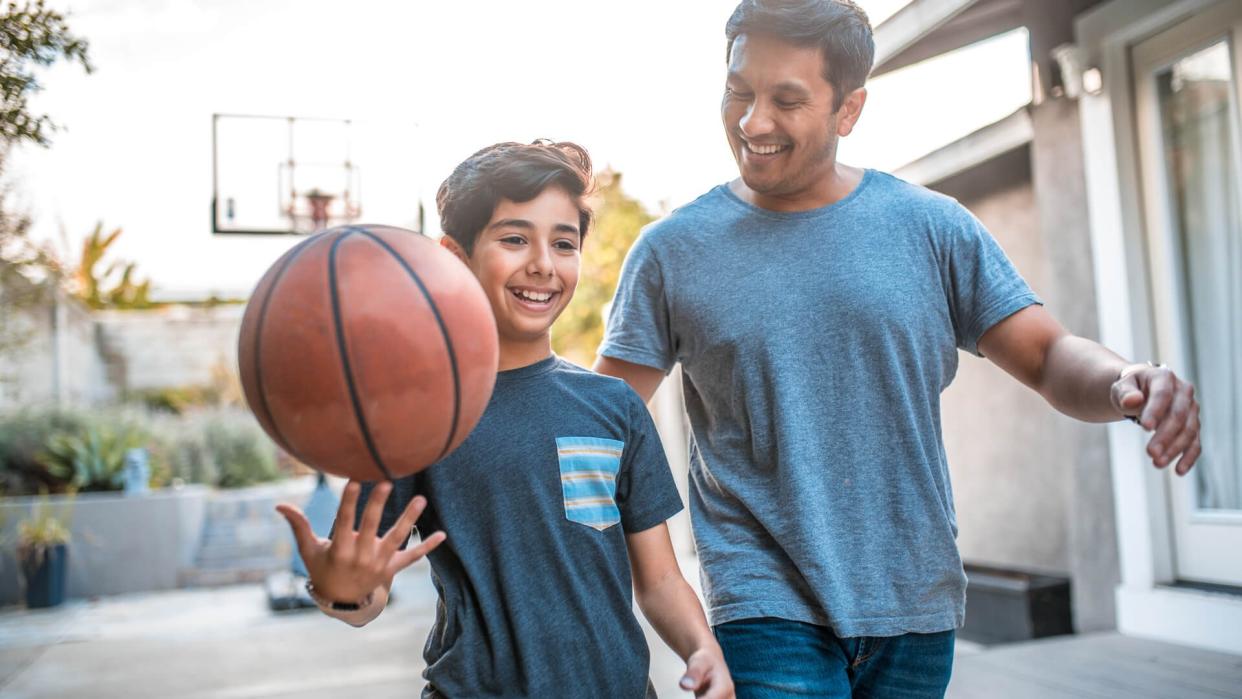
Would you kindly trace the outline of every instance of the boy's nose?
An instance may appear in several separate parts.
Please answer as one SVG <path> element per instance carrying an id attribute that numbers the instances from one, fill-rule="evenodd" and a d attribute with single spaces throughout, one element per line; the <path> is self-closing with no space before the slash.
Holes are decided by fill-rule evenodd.
<path id="1" fill-rule="evenodd" d="M 550 251 L 541 246 L 532 246 L 530 258 L 528 259 L 527 270 L 528 274 L 543 276 L 550 276 L 553 268 L 551 255 Z"/>

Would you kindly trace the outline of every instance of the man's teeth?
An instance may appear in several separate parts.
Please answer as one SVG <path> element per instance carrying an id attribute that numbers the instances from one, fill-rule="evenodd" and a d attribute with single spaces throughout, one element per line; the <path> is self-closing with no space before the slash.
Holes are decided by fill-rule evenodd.
<path id="1" fill-rule="evenodd" d="M 538 302 L 546 302 L 551 298 L 552 294 L 547 292 L 537 292 L 522 290 L 515 290 L 515 293 L 520 297 L 526 300 Z"/>
<path id="2" fill-rule="evenodd" d="M 786 148 L 784 145 L 758 145 L 748 143 L 747 146 L 752 152 L 762 155 L 767 155 L 774 154 Z"/>

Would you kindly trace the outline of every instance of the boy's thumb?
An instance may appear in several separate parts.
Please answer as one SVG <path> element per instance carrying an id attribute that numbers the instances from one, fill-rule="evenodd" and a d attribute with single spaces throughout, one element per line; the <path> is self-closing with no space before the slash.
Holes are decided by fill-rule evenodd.
<path id="1" fill-rule="evenodd" d="M 678 684 L 683 690 L 692 691 L 699 689 L 702 684 L 707 673 L 707 661 L 698 655 L 692 655 L 687 664 L 687 668 L 685 673 Z"/>

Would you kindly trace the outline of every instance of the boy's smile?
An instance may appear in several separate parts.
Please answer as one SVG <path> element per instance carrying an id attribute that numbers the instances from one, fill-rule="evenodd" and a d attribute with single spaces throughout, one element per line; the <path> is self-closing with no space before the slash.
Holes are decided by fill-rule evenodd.
<path id="1" fill-rule="evenodd" d="M 480 233 L 469 256 L 465 256 L 447 236 L 443 240 L 472 270 L 486 293 L 495 315 L 500 342 L 501 368 L 521 366 L 548 356 L 551 352 L 549 329 L 571 299 L 578 280 L 580 256 L 579 208 L 571 197 L 559 187 L 548 187 L 533 199 L 519 203 L 504 198 L 498 202 L 488 223 Z"/>

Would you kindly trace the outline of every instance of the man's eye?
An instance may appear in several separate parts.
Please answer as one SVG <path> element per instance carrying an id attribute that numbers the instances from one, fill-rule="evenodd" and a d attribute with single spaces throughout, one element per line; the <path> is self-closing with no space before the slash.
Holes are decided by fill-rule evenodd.
<path id="1" fill-rule="evenodd" d="M 797 102 L 777 101 L 776 104 L 778 108 L 785 109 L 790 109 L 799 106 L 799 103 Z"/>

